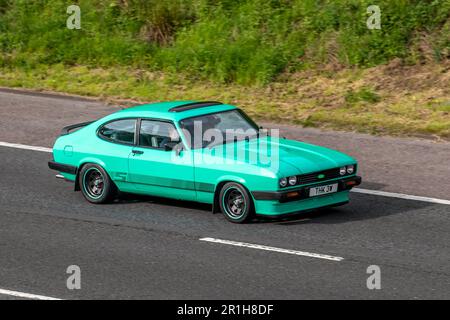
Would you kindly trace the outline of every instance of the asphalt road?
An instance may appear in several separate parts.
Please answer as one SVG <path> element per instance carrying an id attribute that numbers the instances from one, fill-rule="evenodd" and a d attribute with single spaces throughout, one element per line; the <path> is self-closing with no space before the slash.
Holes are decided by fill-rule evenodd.
<path id="1" fill-rule="evenodd" d="M 364 178 L 363 187 L 372 189 L 423 196 L 442 198 L 450 200 L 450 185 L 447 180 L 450 175 L 450 143 L 413 139 L 404 139 L 384 137 L 378 137 L 362 134 L 315 130 L 271 123 L 263 123 L 266 127 L 279 128 L 281 136 L 313 143 L 340 150 L 358 159 L 360 173 Z M 120 107 L 92 100 L 76 98 L 69 96 L 57 96 L 38 93 L 17 94 L 15 90 L 5 89 L 0 89 L 0 141 L 47 147 L 52 146 L 62 127 L 76 123 L 95 120 L 120 109 Z"/>
<path id="2" fill-rule="evenodd" d="M 90 205 L 64 181 L 54 179 L 54 173 L 46 168 L 51 153 L 0 147 L 0 289 L 11 290 L 64 299 L 382 299 L 450 299 L 450 206 L 354 193 L 350 204 L 343 207 L 310 213 L 284 221 L 258 221 L 245 225 L 230 224 L 220 215 L 211 215 L 209 207 L 193 203 L 126 195 L 111 205 Z M 75 118 L 84 119 L 106 112 L 108 107 L 98 103 L 68 99 L 0 93 L 0 141 L 47 146 L 63 123 L 71 124 Z M 445 164 L 430 162 L 428 166 L 433 174 L 441 169 L 441 180 L 415 188 L 413 182 L 420 166 L 411 158 L 402 178 L 415 194 L 449 199 L 448 184 L 448 143 L 436 144 L 431 142 L 396 139 L 401 154 L 392 153 L 393 158 L 414 155 L 417 147 L 426 148 Z M 221 239 L 342 257 L 342 262 L 201 241 L 205 237 Z M 369 147 L 360 146 L 353 154 L 366 159 L 385 139 L 353 135 L 354 141 L 362 139 Z M 77 264 L 81 269 L 81 290 L 68 290 L 66 286 L 66 268 Z M 381 268 L 381 290 L 369 290 L 366 285 L 367 269 L 372 264 Z M 397 179 L 385 181 L 378 177 L 372 183 L 373 187 L 403 191 Z M 306 130 L 303 134 L 319 141 L 326 133 Z M 370 177 L 375 177 L 376 170 L 367 164 L 364 169 Z M 417 153 L 418 160 L 428 156 L 422 152 Z M 440 191 L 432 192 L 436 184 L 442 186 Z M 388 137 L 386 145 L 394 144 L 393 139 Z M 0 295 L 0 299 L 12 299 L 9 295 Z M 14 111 L 15 106 L 23 111 L 21 115 Z M 19 120 L 22 126 L 14 125 Z M 387 163 L 386 168 L 395 164 Z"/>

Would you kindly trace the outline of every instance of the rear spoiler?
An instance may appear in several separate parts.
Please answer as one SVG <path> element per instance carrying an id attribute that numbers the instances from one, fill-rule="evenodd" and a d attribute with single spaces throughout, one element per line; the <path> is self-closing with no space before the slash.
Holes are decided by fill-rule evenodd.
<path id="1" fill-rule="evenodd" d="M 89 121 L 91 122 L 86 122 L 72 125 L 64 127 L 61 131 L 61 136 L 69 134 L 72 130 L 79 128 L 84 127 L 96 121 Z"/>

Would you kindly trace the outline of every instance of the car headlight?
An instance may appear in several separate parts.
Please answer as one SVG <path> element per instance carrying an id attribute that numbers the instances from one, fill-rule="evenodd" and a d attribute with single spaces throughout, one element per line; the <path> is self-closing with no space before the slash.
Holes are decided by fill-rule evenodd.
<path id="1" fill-rule="evenodd" d="M 289 185 L 293 186 L 297 184 L 297 177 L 295 176 L 291 176 L 291 178 L 290 176 L 288 180 L 289 184 Z"/>
<path id="2" fill-rule="evenodd" d="M 341 167 L 340 170 L 340 172 L 339 172 L 341 176 L 345 175 L 347 172 L 347 168 L 345 167 Z"/>
<path id="3" fill-rule="evenodd" d="M 354 172 L 354 165 L 348 165 L 347 168 L 347 173 L 349 174 L 353 174 Z"/>
<path id="4" fill-rule="evenodd" d="M 281 178 L 279 181 L 279 185 L 282 187 L 286 187 L 288 183 L 288 182 L 287 178 Z"/>

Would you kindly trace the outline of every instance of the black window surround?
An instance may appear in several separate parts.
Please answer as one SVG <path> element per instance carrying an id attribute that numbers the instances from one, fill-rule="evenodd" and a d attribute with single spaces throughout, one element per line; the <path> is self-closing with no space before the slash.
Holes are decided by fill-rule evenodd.
<path id="1" fill-rule="evenodd" d="M 136 130 L 138 119 L 138 118 L 131 117 L 129 118 L 123 118 L 111 120 L 104 123 L 99 126 L 97 130 L 97 136 L 102 140 L 116 144 L 123 145 L 132 146 L 136 145 L 136 140 L 137 142 L 136 135 Z M 125 121 L 127 120 L 135 120 L 135 124 L 133 142 L 130 143 L 123 141 L 112 139 L 101 134 L 101 130 L 107 125 L 115 122 Z"/>
<path id="2" fill-rule="evenodd" d="M 179 130 L 175 124 L 172 120 L 156 118 L 149 118 L 127 117 L 123 117 L 125 118 L 120 118 L 108 121 L 102 124 L 97 128 L 96 132 L 98 137 L 103 140 L 107 142 L 125 146 L 136 147 L 155 150 L 166 151 L 164 148 L 156 148 L 148 146 L 144 146 L 139 143 L 140 129 L 142 120 L 164 122 L 172 124 L 177 131 L 180 138 L 180 144 L 181 142 L 184 150 L 187 149 L 184 143 L 181 138 L 182 137 Z M 120 121 L 123 120 L 136 120 L 135 124 L 134 141 L 133 143 L 126 143 L 115 140 L 110 139 L 101 135 L 100 130 L 106 125 L 112 122 Z"/>

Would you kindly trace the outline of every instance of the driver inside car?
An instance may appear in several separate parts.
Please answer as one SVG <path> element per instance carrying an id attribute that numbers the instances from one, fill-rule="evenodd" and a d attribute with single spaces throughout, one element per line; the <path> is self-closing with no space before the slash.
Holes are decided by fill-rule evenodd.
<path id="1" fill-rule="evenodd" d="M 180 138 L 180 137 L 176 129 L 172 127 L 173 128 L 169 128 L 168 136 L 164 136 L 159 145 L 160 148 L 164 148 L 166 145 L 167 144 L 171 142 L 179 142 Z"/>

